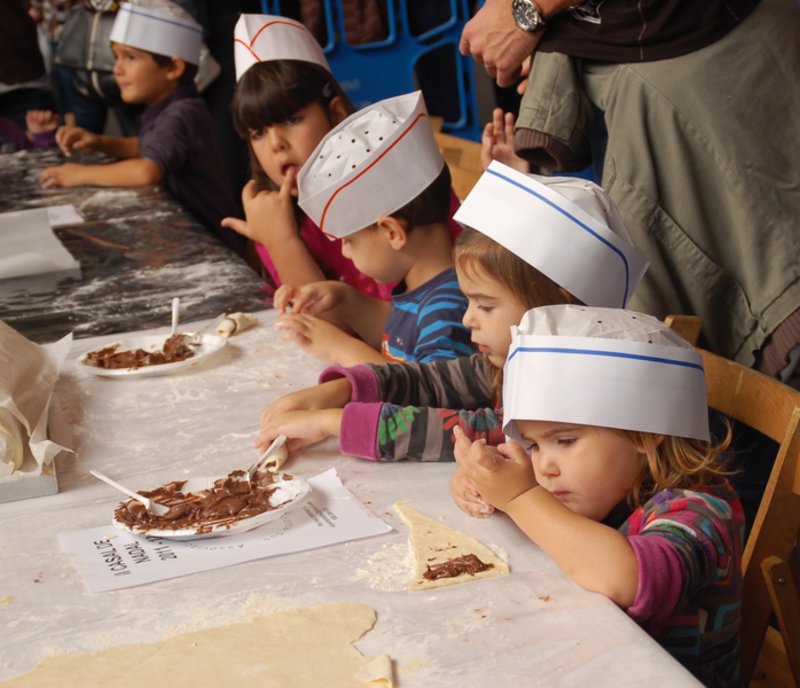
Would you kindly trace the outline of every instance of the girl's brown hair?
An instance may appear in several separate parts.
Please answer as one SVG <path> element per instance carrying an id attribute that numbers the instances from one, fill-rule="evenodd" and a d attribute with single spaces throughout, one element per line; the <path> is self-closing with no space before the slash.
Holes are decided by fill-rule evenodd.
<path id="1" fill-rule="evenodd" d="M 348 114 L 354 113 L 354 107 L 333 76 L 322 66 L 311 62 L 296 60 L 273 60 L 254 64 L 244 73 L 237 83 L 231 105 L 234 126 L 241 137 L 247 141 L 252 178 L 256 180 L 259 190 L 277 188 L 260 166 L 250 143 L 250 133 L 286 121 L 303 108 L 315 102 L 319 103 L 327 111 L 334 96 L 342 99 Z"/>
<path id="2" fill-rule="evenodd" d="M 705 485 L 716 478 L 728 476 L 733 472 L 727 468 L 727 461 L 720 456 L 730 445 L 732 434 L 730 424 L 726 422 L 726 434 L 720 442 L 716 444 L 694 439 L 633 431 L 620 431 L 631 439 L 647 460 L 631 489 L 628 501 L 633 508 L 639 507 L 655 494 L 667 488 L 692 489 Z"/>
<path id="3" fill-rule="evenodd" d="M 495 280 L 518 297 L 527 309 L 548 305 L 571 304 L 585 305 L 583 303 L 548 277 L 503 246 L 486 235 L 472 228 L 465 227 L 454 244 L 454 260 L 458 269 L 468 274 L 482 273 Z M 502 367 L 496 371 L 493 383 L 495 402 L 500 398 L 502 386 Z"/>

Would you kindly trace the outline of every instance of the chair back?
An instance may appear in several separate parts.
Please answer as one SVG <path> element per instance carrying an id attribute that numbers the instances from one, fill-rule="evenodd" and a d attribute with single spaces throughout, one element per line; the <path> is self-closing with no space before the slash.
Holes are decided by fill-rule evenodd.
<path id="1" fill-rule="evenodd" d="M 752 677 L 772 614 L 777 617 L 795 680 L 800 686 L 800 611 L 797 607 L 798 592 L 797 563 L 795 550 L 800 524 L 800 392 L 760 373 L 712 353 L 701 350 L 704 361 L 709 406 L 769 437 L 779 444 L 778 452 L 743 553 L 742 623 L 741 630 L 741 666 L 746 686 Z"/>

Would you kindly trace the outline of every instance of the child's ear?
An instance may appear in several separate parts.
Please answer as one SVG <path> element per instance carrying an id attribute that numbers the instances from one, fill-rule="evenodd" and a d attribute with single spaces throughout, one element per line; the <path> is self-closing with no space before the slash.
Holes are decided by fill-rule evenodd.
<path id="1" fill-rule="evenodd" d="M 172 57 L 172 64 L 167 69 L 166 76 L 169 80 L 178 81 L 183 75 L 186 69 L 186 63 L 181 57 Z"/>
<path id="2" fill-rule="evenodd" d="M 378 219 L 377 224 L 378 229 L 384 232 L 391 246 L 396 250 L 400 250 L 406 245 L 408 238 L 407 226 L 405 221 L 392 216 L 383 216 Z"/>
<path id="3" fill-rule="evenodd" d="M 334 96 L 328 104 L 328 112 L 330 121 L 333 126 L 337 125 L 349 116 L 349 114 L 344 99 L 339 96 Z"/>

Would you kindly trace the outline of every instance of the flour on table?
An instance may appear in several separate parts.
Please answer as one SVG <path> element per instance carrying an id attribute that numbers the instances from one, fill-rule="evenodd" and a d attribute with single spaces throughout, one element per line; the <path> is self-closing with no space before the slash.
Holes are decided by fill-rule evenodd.
<path id="1" fill-rule="evenodd" d="M 57 655 L 47 658 L 29 672 L 3 684 L 4 688 L 30 688 L 52 685 L 61 688 L 84 688 L 88 686 L 112 685 L 120 688 L 163 685 L 166 677 L 171 686 L 210 685 L 243 688 L 284 688 L 288 686 L 325 686 L 329 688 L 353 688 L 360 685 L 389 688 L 394 684 L 390 657 L 363 657 L 352 644 L 373 627 L 376 617 L 374 610 L 362 604 L 332 604 L 280 611 L 248 621 L 179 635 L 161 642 L 120 647 L 89 653 Z"/>
<path id="2" fill-rule="evenodd" d="M 398 502 L 393 506 L 399 515 L 411 527 L 411 545 L 416 560 L 415 575 L 408 589 L 412 591 L 430 589 L 459 584 L 485 578 L 507 575 L 510 571 L 507 563 L 491 550 L 472 537 L 436 521 L 408 506 L 406 502 Z M 472 574 L 464 573 L 455 577 L 442 578 L 427 580 L 424 575 L 428 568 L 466 555 L 475 555 L 482 563 L 492 567 Z"/>

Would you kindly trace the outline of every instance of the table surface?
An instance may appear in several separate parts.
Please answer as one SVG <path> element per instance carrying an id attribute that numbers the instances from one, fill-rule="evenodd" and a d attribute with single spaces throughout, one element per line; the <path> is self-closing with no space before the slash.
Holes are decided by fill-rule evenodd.
<path id="1" fill-rule="evenodd" d="M 360 602 L 377 610 L 377 623 L 356 645 L 367 656 L 390 654 L 396 665 L 396 685 L 404 688 L 512 686 L 693 686 L 700 685 L 656 643 L 608 599 L 577 587 L 502 514 L 476 520 L 460 512 L 450 500 L 448 486 L 453 464 L 379 463 L 342 456 L 333 440 L 297 453 L 286 467 L 294 474 L 309 478 L 333 466 L 345 485 L 366 507 L 395 528 L 386 535 L 310 551 L 260 560 L 139 587 L 91 595 L 57 541 L 57 533 L 107 524 L 119 499 L 114 491 L 88 474 L 96 468 L 140 490 L 191 475 L 218 475 L 252 463 L 259 412 L 283 393 L 313 384 L 324 365 L 275 335 L 275 311 L 262 311 L 259 326 L 235 336 L 220 353 L 180 373 L 159 377 L 116 379 L 100 378 L 75 367 L 75 358 L 114 337 L 76 339 L 57 385 L 53 413 L 61 424 L 73 425 L 75 454 L 58 457 L 60 494 L 0 505 L 3 563 L 0 569 L 0 623 L 0 681 L 24 672 L 50 653 L 94 650 L 167 638 L 182 632 L 223 625 L 256 614 L 323 603 Z M 511 575 L 425 592 L 406 591 L 411 576 L 407 529 L 391 507 L 403 498 L 424 513 L 478 539 L 510 561 Z"/>
<path id="2" fill-rule="evenodd" d="M 55 229 L 57 237 L 81 264 L 82 278 L 66 278 L 56 285 L 6 290 L 0 280 L 0 318 L 33 341 L 41 343 L 54 341 L 71 331 L 81 337 L 156 327 L 170 321 L 172 296 L 181 297 L 181 319 L 187 321 L 213 317 L 221 313 L 258 310 L 268 305 L 261 290 L 263 282 L 253 270 L 214 237 L 158 186 L 127 188 L 83 187 L 43 190 L 37 180 L 42 169 L 66 161 L 57 148 L 0 155 L 0 212 L 12 211 L 72 203 L 86 222 Z"/>

